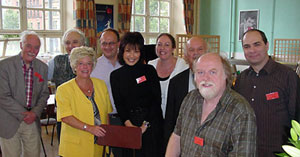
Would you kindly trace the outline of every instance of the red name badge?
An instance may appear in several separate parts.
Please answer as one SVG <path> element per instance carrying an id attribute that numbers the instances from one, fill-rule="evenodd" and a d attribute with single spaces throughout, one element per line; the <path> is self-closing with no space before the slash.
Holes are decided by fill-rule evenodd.
<path id="1" fill-rule="evenodd" d="M 194 143 L 199 145 L 202 146 L 203 146 L 204 140 L 205 139 L 195 136 L 194 139 Z"/>
<path id="2" fill-rule="evenodd" d="M 274 92 L 272 93 L 266 94 L 266 98 L 267 100 L 271 100 L 279 98 L 279 96 L 278 92 Z"/>
<path id="3" fill-rule="evenodd" d="M 145 75 L 143 76 L 142 76 L 136 79 L 137 84 L 139 84 L 146 81 L 146 79 Z"/>

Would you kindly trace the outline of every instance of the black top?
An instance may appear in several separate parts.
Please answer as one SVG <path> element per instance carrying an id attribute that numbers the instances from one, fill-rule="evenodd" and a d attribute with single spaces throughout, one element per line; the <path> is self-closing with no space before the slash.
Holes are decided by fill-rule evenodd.
<path id="1" fill-rule="evenodd" d="M 123 123 L 127 120 L 131 121 L 133 125 L 140 126 L 142 125 L 143 121 L 147 121 L 150 123 L 151 127 L 147 129 L 142 138 L 142 149 L 136 152 L 136 156 L 160 156 L 161 152 L 162 142 L 162 128 L 163 120 L 161 106 L 161 93 L 160 86 L 158 78 L 156 71 L 153 66 L 137 63 L 136 65 L 132 66 L 125 65 L 111 73 L 110 77 L 112 92 L 117 111 Z"/>
<path id="2" fill-rule="evenodd" d="M 163 146 L 163 150 L 166 151 L 167 145 L 170 137 L 173 132 L 177 119 L 179 113 L 180 107 L 183 101 L 183 100 L 188 93 L 189 87 L 189 82 L 190 70 L 189 68 L 178 74 L 171 79 L 170 80 L 168 88 L 168 94 L 167 98 L 166 111 L 164 123 L 164 131 Z"/>

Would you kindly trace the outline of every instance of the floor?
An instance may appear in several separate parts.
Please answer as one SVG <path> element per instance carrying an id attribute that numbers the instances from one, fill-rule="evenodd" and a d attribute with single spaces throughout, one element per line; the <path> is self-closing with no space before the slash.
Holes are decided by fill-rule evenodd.
<path id="1" fill-rule="evenodd" d="M 54 126 L 48 126 L 48 131 L 49 131 L 47 135 L 46 132 L 45 127 L 42 127 L 42 137 L 46 152 L 47 156 L 48 157 L 58 157 L 58 142 L 56 134 L 56 127 L 54 133 L 53 146 L 51 146 L 51 142 L 52 128 Z M 45 157 L 45 155 L 43 151 L 42 147 L 41 145 L 41 150 L 40 157 Z M 0 157 L 2 157 L 1 152 L 0 153 Z"/>
<path id="2" fill-rule="evenodd" d="M 48 126 L 48 136 L 46 133 L 44 125 L 42 128 L 42 137 L 43 141 L 46 151 L 47 157 L 58 157 L 58 142 L 56 134 L 56 127 L 54 133 L 53 146 L 51 146 L 51 142 L 52 128 L 54 126 Z M 41 148 L 41 153 L 40 157 L 45 157 L 42 147 Z"/>

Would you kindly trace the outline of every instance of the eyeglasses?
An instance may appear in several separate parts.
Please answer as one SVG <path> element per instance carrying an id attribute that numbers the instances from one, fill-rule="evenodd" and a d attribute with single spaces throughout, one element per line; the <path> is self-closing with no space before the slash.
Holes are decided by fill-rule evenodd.
<path id="1" fill-rule="evenodd" d="M 101 45 L 104 46 L 113 46 L 117 43 L 116 42 L 112 42 L 106 43 L 108 42 L 102 42 Z"/>

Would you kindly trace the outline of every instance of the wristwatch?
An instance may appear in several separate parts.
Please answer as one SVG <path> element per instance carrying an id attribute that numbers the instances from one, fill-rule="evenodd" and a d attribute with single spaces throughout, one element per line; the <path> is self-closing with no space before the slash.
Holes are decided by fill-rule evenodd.
<path id="1" fill-rule="evenodd" d="M 87 129 L 87 125 L 85 124 L 84 123 L 83 130 L 86 130 Z"/>

